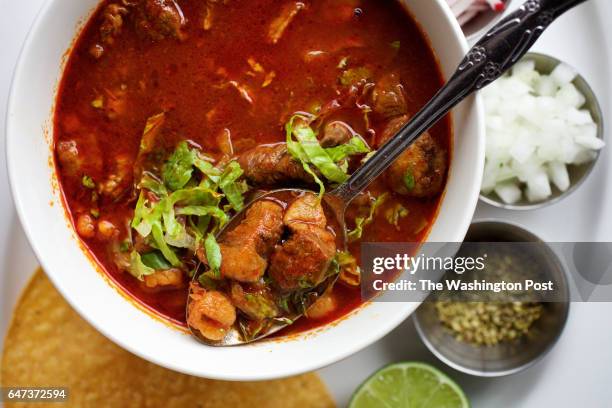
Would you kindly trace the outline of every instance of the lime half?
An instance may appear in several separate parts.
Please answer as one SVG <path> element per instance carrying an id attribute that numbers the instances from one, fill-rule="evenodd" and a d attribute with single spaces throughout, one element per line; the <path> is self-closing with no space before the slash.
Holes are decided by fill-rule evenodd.
<path id="1" fill-rule="evenodd" d="M 445 374 L 430 365 L 414 362 L 403 362 L 389 365 L 379 370 L 370 377 L 357 389 L 350 402 L 349 408 L 371 408 L 375 407 L 396 408 L 466 408 L 470 406 L 467 398 L 459 386 Z"/>

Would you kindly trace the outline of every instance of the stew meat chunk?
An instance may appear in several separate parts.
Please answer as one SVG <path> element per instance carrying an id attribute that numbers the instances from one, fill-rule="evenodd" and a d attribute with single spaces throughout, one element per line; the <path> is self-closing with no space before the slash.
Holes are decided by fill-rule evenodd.
<path id="1" fill-rule="evenodd" d="M 168 37 L 172 38 L 183 39 L 184 37 L 182 30 L 185 24 L 185 19 L 182 11 L 178 4 L 173 0 L 140 0 L 138 7 L 136 21 L 136 26 L 143 35 L 147 36 L 153 40 L 160 40 Z"/>
<path id="2" fill-rule="evenodd" d="M 373 90 L 372 95 L 373 112 L 381 119 L 387 119 L 406 114 L 408 110 L 406 100 L 401 82 L 398 74 L 392 73 L 384 76 L 377 82 Z"/>
<path id="3" fill-rule="evenodd" d="M 447 156 L 445 151 L 429 133 L 425 132 L 394 162 L 386 172 L 385 176 L 388 184 L 396 193 L 417 198 L 429 198 L 434 197 L 440 193 L 443 187 L 446 174 L 447 162 Z M 387 125 L 382 134 L 381 143 L 383 143 L 397 133 L 408 120 L 408 116 L 400 116 L 391 120 Z"/>
<path id="4" fill-rule="evenodd" d="M 259 185 L 272 185 L 285 183 L 291 181 L 296 181 L 311 182 L 312 178 L 303 168 L 301 164 L 294 159 L 289 153 L 285 142 L 272 145 L 261 145 L 247 151 L 238 158 L 238 161 L 245 173 L 245 177 L 252 183 Z"/>
<path id="5" fill-rule="evenodd" d="M 225 234 L 219 244 L 222 256 L 221 276 L 243 282 L 256 282 L 262 277 L 267 267 L 267 258 L 274 245 L 280 238 L 283 226 L 283 207 L 271 201 L 258 201 L 247 210 L 244 220 L 235 228 Z"/>
<path id="6" fill-rule="evenodd" d="M 289 229 L 291 234 L 288 240 L 276 248 L 271 257 L 269 274 L 279 288 L 284 291 L 291 291 L 315 286 L 321 283 L 336 251 L 335 236 L 325 228 L 327 221 L 320 203 L 317 197 L 311 194 L 306 194 L 292 203 L 288 209 L 283 222 Z"/>
<path id="7" fill-rule="evenodd" d="M 221 292 L 217 291 L 204 289 L 197 284 L 191 284 L 191 302 L 189 302 L 189 309 L 187 315 L 188 324 L 192 327 L 200 331 L 203 336 L 211 340 L 219 340 L 223 339 L 236 320 L 236 311 L 229 298 Z"/>

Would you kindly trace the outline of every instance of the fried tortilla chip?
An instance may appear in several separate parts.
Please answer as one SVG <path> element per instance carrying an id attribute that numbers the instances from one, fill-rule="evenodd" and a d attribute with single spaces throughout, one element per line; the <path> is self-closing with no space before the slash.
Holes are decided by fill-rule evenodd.
<path id="1" fill-rule="evenodd" d="M 0 374 L 2 386 L 43 387 L 68 387 L 69 397 L 65 403 L 54 404 L 42 403 L 10 403 L 6 407 L 47 407 L 51 406 L 72 407 L 199 407 L 203 408 L 214 407 L 307 407 L 326 408 L 335 406 L 320 378 L 313 373 L 280 380 L 257 382 L 229 382 L 203 379 L 178 373 L 155 365 L 127 352 L 105 338 L 77 315 L 54 288 L 43 272 L 39 270 L 28 285 L 16 307 L 13 319 L 5 343 Z"/>

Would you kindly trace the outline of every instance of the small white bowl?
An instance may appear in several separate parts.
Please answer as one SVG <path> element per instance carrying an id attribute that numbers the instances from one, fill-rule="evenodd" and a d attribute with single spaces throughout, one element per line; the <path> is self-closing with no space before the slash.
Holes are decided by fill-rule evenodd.
<path id="1" fill-rule="evenodd" d="M 15 206 L 25 231 L 34 250 L 43 267 L 57 288 L 80 315 L 111 340 L 133 353 L 162 366 L 192 375 L 227 380 L 261 380 L 293 375 L 316 369 L 344 358 L 375 342 L 402 322 L 414 311 L 418 304 L 371 303 L 337 322 L 319 330 L 276 341 L 266 341 L 247 346 L 224 348 L 205 347 L 190 337 L 138 308 L 111 283 L 82 249 L 65 212 L 53 165 L 52 144 L 54 131 L 52 117 L 57 86 L 64 67 L 66 51 L 71 45 L 76 34 L 91 15 L 98 0 L 48 0 L 36 20 L 26 41 L 15 72 L 8 108 L 7 123 L 7 161 Z M 477 203 L 484 164 L 484 123 L 483 110 L 478 97 L 471 97 L 454 111 L 455 140 L 449 181 L 440 213 L 429 238 L 436 241 L 461 241 L 467 231 Z M 445 1 L 403 0 L 429 35 L 446 77 L 450 76 L 468 49 L 467 42 Z"/>

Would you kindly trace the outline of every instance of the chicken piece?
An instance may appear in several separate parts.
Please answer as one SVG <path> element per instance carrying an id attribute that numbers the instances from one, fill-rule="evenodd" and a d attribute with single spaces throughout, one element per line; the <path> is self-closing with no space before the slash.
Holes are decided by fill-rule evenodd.
<path id="1" fill-rule="evenodd" d="M 276 44 L 282 37 L 288 27 L 297 15 L 305 6 L 304 2 L 296 1 L 291 1 L 283 6 L 279 15 L 271 23 L 269 27 L 267 39 L 269 43 Z"/>
<path id="2" fill-rule="evenodd" d="M 209 291 L 204 289 L 195 283 L 192 283 L 190 296 L 191 300 L 188 305 L 187 316 L 187 322 L 189 326 L 199 331 L 203 337 L 215 341 L 222 340 L 231 328 L 236 319 L 236 311 L 229 298 L 224 294 L 218 291 L 213 290 Z"/>
<path id="3" fill-rule="evenodd" d="M 143 34 L 152 40 L 157 41 L 167 38 L 174 38 L 182 40 L 186 37 L 182 30 L 186 23 L 182 10 L 174 0 L 144 0 L 139 3 L 136 18 L 136 26 L 139 32 Z"/>
<path id="4" fill-rule="evenodd" d="M 401 115 L 405 115 L 408 111 L 407 105 L 403 89 L 398 74 L 392 73 L 384 76 L 377 82 L 372 92 L 372 108 L 374 113 L 381 119 L 387 119 Z"/>
<path id="5" fill-rule="evenodd" d="M 417 198 L 430 198 L 440 193 L 443 187 L 447 169 L 447 156 L 445 151 L 429 133 L 425 132 L 404 152 L 396 160 L 385 173 L 385 177 L 388 184 L 396 193 Z M 408 120 L 408 116 L 402 116 L 393 119 L 389 122 L 382 133 L 381 144 L 396 134 Z"/>
<path id="6" fill-rule="evenodd" d="M 169 269 L 156 271 L 154 274 L 144 276 L 144 285 L 148 288 L 179 288 L 183 286 L 184 282 L 184 273 L 180 269 L 174 268 Z"/>
<path id="7" fill-rule="evenodd" d="M 293 158 L 288 151 L 285 142 L 272 145 L 263 145 L 255 147 L 245 152 L 238 157 L 238 161 L 245 173 L 245 177 L 252 183 L 258 185 L 272 185 L 294 181 L 302 181 L 308 183 L 312 183 L 313 179 L 304 169 L 302 165 Z"/>
<path id="8" fill-rule="evenodd" d="M 293 232 L 288 240 L 276 248 L 270 259 L 269 274 L 281 290 L 289 291 L 316 286 L 324 279 L 325 274 L 336 251 L 335 236 L 325 228 L 327 222 L 322 206 L 318 198 L 313 194 L 305 194 L 294 201 L 287 210 L 284 219 L 284 224 Z"/>
<path id="9" fill-rule="evenodd" d="M 234 229 L 224 234 L 219 243 L 222 257 L 221 270 L 221 275 L 242 282 L 257 282 L 263 275 L 267 267 L 267 259 L 273 247 L 280 239 L 283 226 L 282 220 L 283 208 L 279 205 L 271 201 L 258 201 L 247 210 L 244 220 Z"/>
<path id="10" fill-rule="evenodd" d="M 250 318 L 258 321 L 278 316 L 280 313 L 270 294 L 269 290 L 265 286 L 256 284 L 247 286 L 236 282 L 232 282 L 231 287 L 230 295 L 233 305 Z"/>
<path id="11" fill-rule="evenodd" d="M 335 236 L 325 229 L 310 225 L 305 225 L 293 234 L 282 246 L 277 247 L 270 259 L 269 274 L 281 291 L 288 292 L 306 288 L 311 288 L 322 282 L 336 251 Z"/>
<path id="12" fill-rule="evenodd" d="M 324 127 L 323 135 L 320 141 L 321 146 L 325 148 L 337 146 L 341 145 L 349 141 L 353 136 L 353 131 L 348 125 L 343 122 L 339 121 L 332 121 Z"/>

